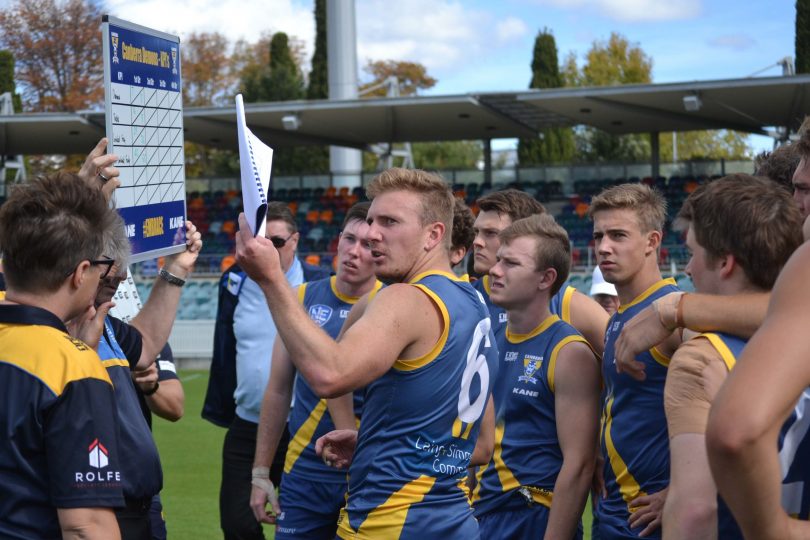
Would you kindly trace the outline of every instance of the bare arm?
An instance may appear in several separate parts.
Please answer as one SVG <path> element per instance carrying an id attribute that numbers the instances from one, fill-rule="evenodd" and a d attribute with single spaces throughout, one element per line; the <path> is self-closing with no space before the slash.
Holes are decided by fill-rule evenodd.
<path id="1" fill-rule="evenodd" d="M 558 353 L 554 385 L 556 422 L 558 438 L 563 457 L 563 463 L 554 487 L 554 495 L 545 538 L 550 539 L 573 538 L 586 501 L 593 473 L 599 414 L 600 380 L 599 365 L 593 353 L 585 344 L 575 342 L 564 346 Z"/>
<path id="2" fill-rule="evenodd" d="M 597 353 L 601 356 L 604 351 L 604 347 L 605 333 L 609 319 L 608 315 L 605 311 L 598 303 L 588 296 L 577 291 L 572 295 L 571 302 L 571 325 L 575 327 L 585 338 Z"/>
<path id="3" fill-rule="evenodd" d="M 120 540 L 120 533 L 117 521 L 113 510 L 109 508 L 58 508 L 57 512 L 63 540 Z"/>
<path id="4" fill-rule="evenodd" d="M 362 317 L 336 342 L 314 323 L 299 304 L 293 291 L 288 287 L 279 263 L 277 251 L 266 238 L 253 236 L 244 217 L 240 214 L 240 229 L 237 235 L 237 261 L 260 286 L 264 292 L 279 333 L 289 348 L 291 358 L 318 396 L 334 397 L 363 386 L 380 377 L 400 358 L 416 358 L 430 351 L 440 337 L 443 327 L 438 309 L 426 295 L 411 285 L 395 284 L 379 292 Z"/>
<path id="5" fill-rule="evenodd" d="M 262 401 L 256 441 L 253 467 L 271 468 L 286 422 L 291 403 L 295 371 L 282 340 L 276 339 L 273 347 L 271 371 Z M 275 523 L 275 517 L 281 510 L 275 495 L 275 486 L 269 481 L 269 469 L 264 479 L 267 483 L 264 487 L 258 486 L 254 479 L 250 499 L 250 506 L 258 522 Z M 273 514 L 267 513 L 266 506 L 267 502 L 271 503 Z"/>
<path id="6" fill-rule="evenodd" d="M 478 438 L 470 462 L 470 467 L 475 467 L 488 464 L 493 454 L 495 442 L 495 415 L 493 398 L 490 394 L 483 416 Z M 474 469 L 471 469 L 472 473 L 471 476 L 474 476 Z"/>
<path id="7" fill-rule="evenodd" d="M 767 316 L 760 330 L 752 337 L 715 401 L 710 415 L 707 433 L 707 445 L 710 465 L 721 493 L 747 538 L 786 539 L 810 536 L 810 523 L 790 519 L 781 506 L 781 474 L 777 451 L 777 437 L 783 422 L 810 381 L 810 365 L 807 361 L 807 352 L 810 348 L 810 334 L 807 330 L 810 299 L 810 289 L 806 284 L 807 270 L 810 265 L 810 245 L 804 244 L 792 256 L 776 282 Z M 778 363 L 774 363 L 774 350 L 778 350 Z"/>
<path id="8" fill-rule="evenodd" d="M 689 293 L 681 306 L 684 325 L 688 329 L 700 332 L 719 331 L 746 338 L 751 336 L 763 322 L 770 297 L 769 293 L 751 293 L 729 296 Z M 677 320 L 678 302 L 682 293 L 674 292 L 655 301 L 653 306 L 646 307 L 624 326 L 616 344 L 616 365 L 619 372 L 626 372 L 638 380 L 643 379 L 643 364 L 635 361 L 635 356 L 667 338 L 678 325 Z"/>
<path id="9" fill-rule="evenodd" d="M 137 364 L 137 369 L 143 369 L 153 362 L 168 340 L 176 314 L 181 294 L 182 288 L 168 283 L 165 279 L 157 278 L 148 299 L 139 314 L 129 323 L 140 332 L 143 342 L 141 356 Z M 186 250 L 168 259 L 164 268 L 170 273 L 181 279 L 186 279 L 192 271 L 197 258 L 202 247 L 201 235 L 191 221 L 186 221 L 187 236 Z"/>
<path id="10" fill-rule="evenodd" d="M 718 527 L 717 520 L 717 490 L 711 475 L 706 450 L 704 434 L 690 433 L 675 436 L 670 442 L 670 484 L 664 508 L 663 521 L 663 538 L 681 539 L 681 538 L 713 540 L 717 538 Z"/>
<path id="11" fill-rule="evenodd" d="M 158 383 L 158 368 L 156 364 L 152 364 L 145 370 L 132 371 L 132 378 L 144 394 L 145 401 L 151 412 L 164 419 L 174 422 L 180 419 L 184 412 L 184 393 L 182 385 L 179 379 L 166 379 Z M 157 390 L 149 394 L 157 384 Z"/>

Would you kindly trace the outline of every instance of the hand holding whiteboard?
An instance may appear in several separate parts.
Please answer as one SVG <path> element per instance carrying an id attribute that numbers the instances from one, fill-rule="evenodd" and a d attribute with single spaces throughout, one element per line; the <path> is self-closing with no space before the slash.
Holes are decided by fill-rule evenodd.
<path id="1" fill-rule="evenodd" d="M 267 193 L 269 192 L 273 157 L 273 149 L 266 145 L 247 128 L 245 117 L 242 94 L 235 96 L 240 161 L 242 196 L 244 212 L 254 236 L 265 235 L 267 204 Z"/>

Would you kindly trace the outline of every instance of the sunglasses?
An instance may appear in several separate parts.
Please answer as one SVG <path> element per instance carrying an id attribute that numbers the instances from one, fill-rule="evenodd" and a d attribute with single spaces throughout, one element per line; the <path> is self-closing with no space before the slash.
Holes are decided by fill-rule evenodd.
<path id="1" fill-rule="evenodd" d="M 272 236 L 268 238 L 272 243 L 276 249 L 283 248 L 295 233 L 291 233 L 287 238 L 283 238 L 278 236 Z"/>

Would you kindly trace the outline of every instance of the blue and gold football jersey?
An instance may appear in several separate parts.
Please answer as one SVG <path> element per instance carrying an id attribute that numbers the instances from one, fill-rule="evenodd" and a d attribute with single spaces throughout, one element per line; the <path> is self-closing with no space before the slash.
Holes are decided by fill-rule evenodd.
<path id="1" fill-rule="evenodd" d="M 325 465 L 315 452 L 315 440 L 336 428 L 327 409 L 326 400 L 318 397 L 301 374 L 297 372 L 295 380 L 295 403 L 289 415 L 289 429 L 291 436 L 285 462 L 284 473 L 302 477 L 310 480 L 346 483 L 346 472 Z M 310 315 L 311 319 L 333 338 L 338 336 L 351 309 L 359 298 L 346 296 L 340 293 L 336 286 L 336 276 L 303 284 L 298 289 L 299 300 Z M 363 388 L 354 392 L 355 415 L 359 418 L 362 410 Z M 382 284 L 377 282 L 371 294 L 377 293 Z"/>
<path id="2" fill-rule="evenodd" d="M 602 372 L 605 389 L 605 400 L 603 404 L 601 435 L 601 451 L 605 461 L 604 478 L 608 496 L 598 502 L 599 534 L 604 538 L 636 538 L 642 528 L 631 530 L 627 521 L 630 515 L 629 504 L 638 497 L 660 491 L 669 485 L 669 444 L 663 397 L 669 359 L 654 348 L 637 355 L 635 359 L 645 364 L 646 380 L 638 381 L 626 374 L 618 374 L 615 367 L 614 346 L 624 324 L 658 298 L 670 293 L 679 291 L 673 279 L 659 280 L 627 305 L 621 306 L 611 318 L 606 333 Z M 660 537 L 660 528 L 651 536 Z"/>
<path id="3" fill-rule="evenodd" d="M 512 334 L 508 329 L 496 339 L 500 357 L 498 375 L 493 391 L 496 414 L 496 434 L 493 458 L 488 465 L 479 469 L 477 485 L 472 498 L 477 517 L 495 511 L 512 511 L 526 508 L 527 503 L 531 501 L 551 507 L 554 486 L 563 461 L 563 457 L 557 435 L 554 390 L 554 377 L 559 351 L 570 342 L 588 343 L 575 329 L 555 315 L 551 315 L 529 334 Z M 515 490 L 520 490 L 524 499 L 513 496 Z M 543 531 L 535 531 L 541 537 Z"/>
<path id="4" fill-rule="evenodd" d="M 497 368 L 497 351 L 486 306 L 470 284 L 449 273 L 433 271 L 416 276 L 410 283 L 431 298 L 443 316 L 443 331 L 433 350 L 419 358 L 396 361 L 390 370 L 367 387 L 356 452 L 349 473 L 349 493 L 346 507 L 341 513 L 338 534 L 343 539 L 416 538 L 468 539 L 478 537 L 478 526 L 472 514 L 465 483 L 467 472 Z"/>
<path id="5" fill-rule="evenodd" d="M 491 292 L 489 275 L 485 275 L 471 284 L 480 292 L 483 298 L 490 315 L 494 335 L 498 338 L 505 331 L 507 320 L 507 315 L 504 309 L 492 303 L 490 296 Z M 574 287 L 563 285 L 557 293 L 550 300 L 550 309 L 551 313 L 558 316 L 566 323 L 571 323 L 571 316 L 570 309 L 572 296 L 576 290 Z"/>

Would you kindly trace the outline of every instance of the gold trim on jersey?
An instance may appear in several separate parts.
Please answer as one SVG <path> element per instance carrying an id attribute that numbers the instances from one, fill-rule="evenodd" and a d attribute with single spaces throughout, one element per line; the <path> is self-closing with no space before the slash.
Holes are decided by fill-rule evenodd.
<path id="1" fill-rule="evenodd" d="M 631 513 L 635 511 L 630 509 L 630 503 L 638 497 L 648 495 L 641 490 L 640 486 L 628 469 L 626 464 L 616 449 L 613 442 L 611 432 L 613 419 L 611 413 L 614 398 L 611 396 L 608 400 L 605 408 L 604 429 L 604 441 L 607 449 L 609 461 L 615 477 L 620 488 L 620 492 Z"/>
<path id="2" fill-rule="evenodd" d="M 734 355 L 719 335 L 712 333 L 703 333 L 697 337 L 702 337 L 707 339 L 721 356 L 728 370 L 731 371 L 736 364 L 736 359 Z"/>
<path id="3" fill-rule="evenodd" d="M 464 281 L 453 273 L 439 270 L 428 270 L 417 275 L 408 281 L 409 284 L 414 284 L 428 276 L 432 275 L 436 275 L 443 276 L 453 281 L 459 282 Z"/>
<path id="4" fill-rule="evenodd" d="M 567 323 L 571 324 L 571 304 L 573 296 L 576 291 L 575 287 L 567 286 L 562 298 L 561 307 L 561 319 Z"/>
<path id="5" fill-rule="evenodd" d="M 339 292 L 337 285 L 337 276 L 332 276 L 330 279 L 330 286 L 333 294 L 340 300 L 345 303 L 351 304 L 355 304 L 361 297 L 357 297 L 345 295 Z M 379 280 L 375 280 L 375 284 L 373 289 L 369 293 L 369 301 L 373 295 L 382 287 L 382 283 Z"/>
<path id="6" fill-rule="evenodd" d="M 362 540 L 377 540 L 381 538 L 400 538 L 410 507 L 414 504 L 421 502 L 436 482 L 436 478 L 423 475 L 404 485 L 401 489 L 394 493 L 383 503 L 370 512 L 357 531 L 352 529 L 345 507 L 341 509 L 338 524 L 337 536 L 343 539 Z"/>
<path id="7" fill-rule="evenodd" d="M 413 371 L 426 365 L 438 357 L 444 348 L 448 338 L 450 326 L 450 318 L 449 313 L 444 303 L 440 297 L 423 284 L 414 284 L 413 286 L 419 289 L 427 295 L 434 303 L 441 313 L 443 321 L 443 326 L 442 333 L 434 346 L 429 352 L 422 356 L 414 359 L 398 359 L 394 364 L 393 368 L 402 371 Z"/>
<path id="8" fill-rule="evenodd" d="M 307 419 L 290 439 L 284 465 L 284 473 L 290 473 L 294 465 L 304 450 L 310 442 L 327 408 L 327 404 L 325 399 L 321 399 L 313 409 Z"/>
<path id="9" fill-rule="evenodd" d="M 463 431 L 462 430 L 464 422 L 459 418 L 457 417 L 454 422 L 451 433 L 453 437 L 460 438 L 466 440 L 468 439 L 472 428 L 475 423 L 469 423 Z"/>
<path id="10" fill-rule="evenodd" d="M 40 380 L 44 384 L 58 397 L 69 383 L 83 379 L 98 379 L 113 385 L 108 374 L 102 365 L 96 352 L 80 340 L 75 339 L 57 329 L 48 326 L 34 325 L 0 324 L 0 349 L 3 355 L 0 362 L 15 366 Z"/>
<path id="11" fill-rule="evenodd" d="M 654 360 L 664 367 L 668 368 L 671 360 L 671 358 L 665 355 L 658 350 L 656 346 L 653 346 L 649 351 Z"/>
<path id="12" fill-rule="evenodd" d="M 564 338 L 559 341 L 552 350 L 548 366 L 547 375 L 547 379 L 550 391 L 554 394 L 555 388 L 555 371 L 557 358 L 560 350 L 566 345 L 573 342 L 580 342 L 585 344 L 593 352 L 592 348 L 585 338 L 580 335 L 577 334 L 571 335 Z"/>
<path id="13" fill-rule="evenodd" d="M 668 285 L 677 285 L 676 281 L 672 278 L 668 278 L 666 279 L 662 279 L 658 281 L 626 305 L 620 305 L 618 309 L 618 313 L 622 313 L 626 310 L 634 306 L 647 299 L 647 298 L 658 290 Z"/>
<path id="14" fill-rule="evenodd" d="M 535 337 L 547 329 L 553 324 L 561 319 L 556 315 L 552 314 L 545 319 L 536 327 L 527 334 L 518 334 L 511 332 L 508 321 L 506 329 L 505 336 L 510 343 L 517 344 L 524 342 Z"/>
<path id="15" fill-rule="evenodd" d="M 297 289 L 297 295 L 299 303 L 302 305 L 304 304 L 305 294 L 307 285 L 306 281 L 305 283 L 300 284 Z"/>
<path id="16" fill-rule="evenodd" d="M 481 278 L 484 288 L 485 291 L 488 296 L 491 296 L 491 286 L 489 276 L 488 274 L 483 276 Z"/>
<path id="17" fill-rule="evenodd" d="M 124 359 L 116 358 L 111 359 L 101 360 L 102 365 L 106 368 L 115 367 L 124 367 L 129 368 L 130 366 L 128 360 Z"/>

